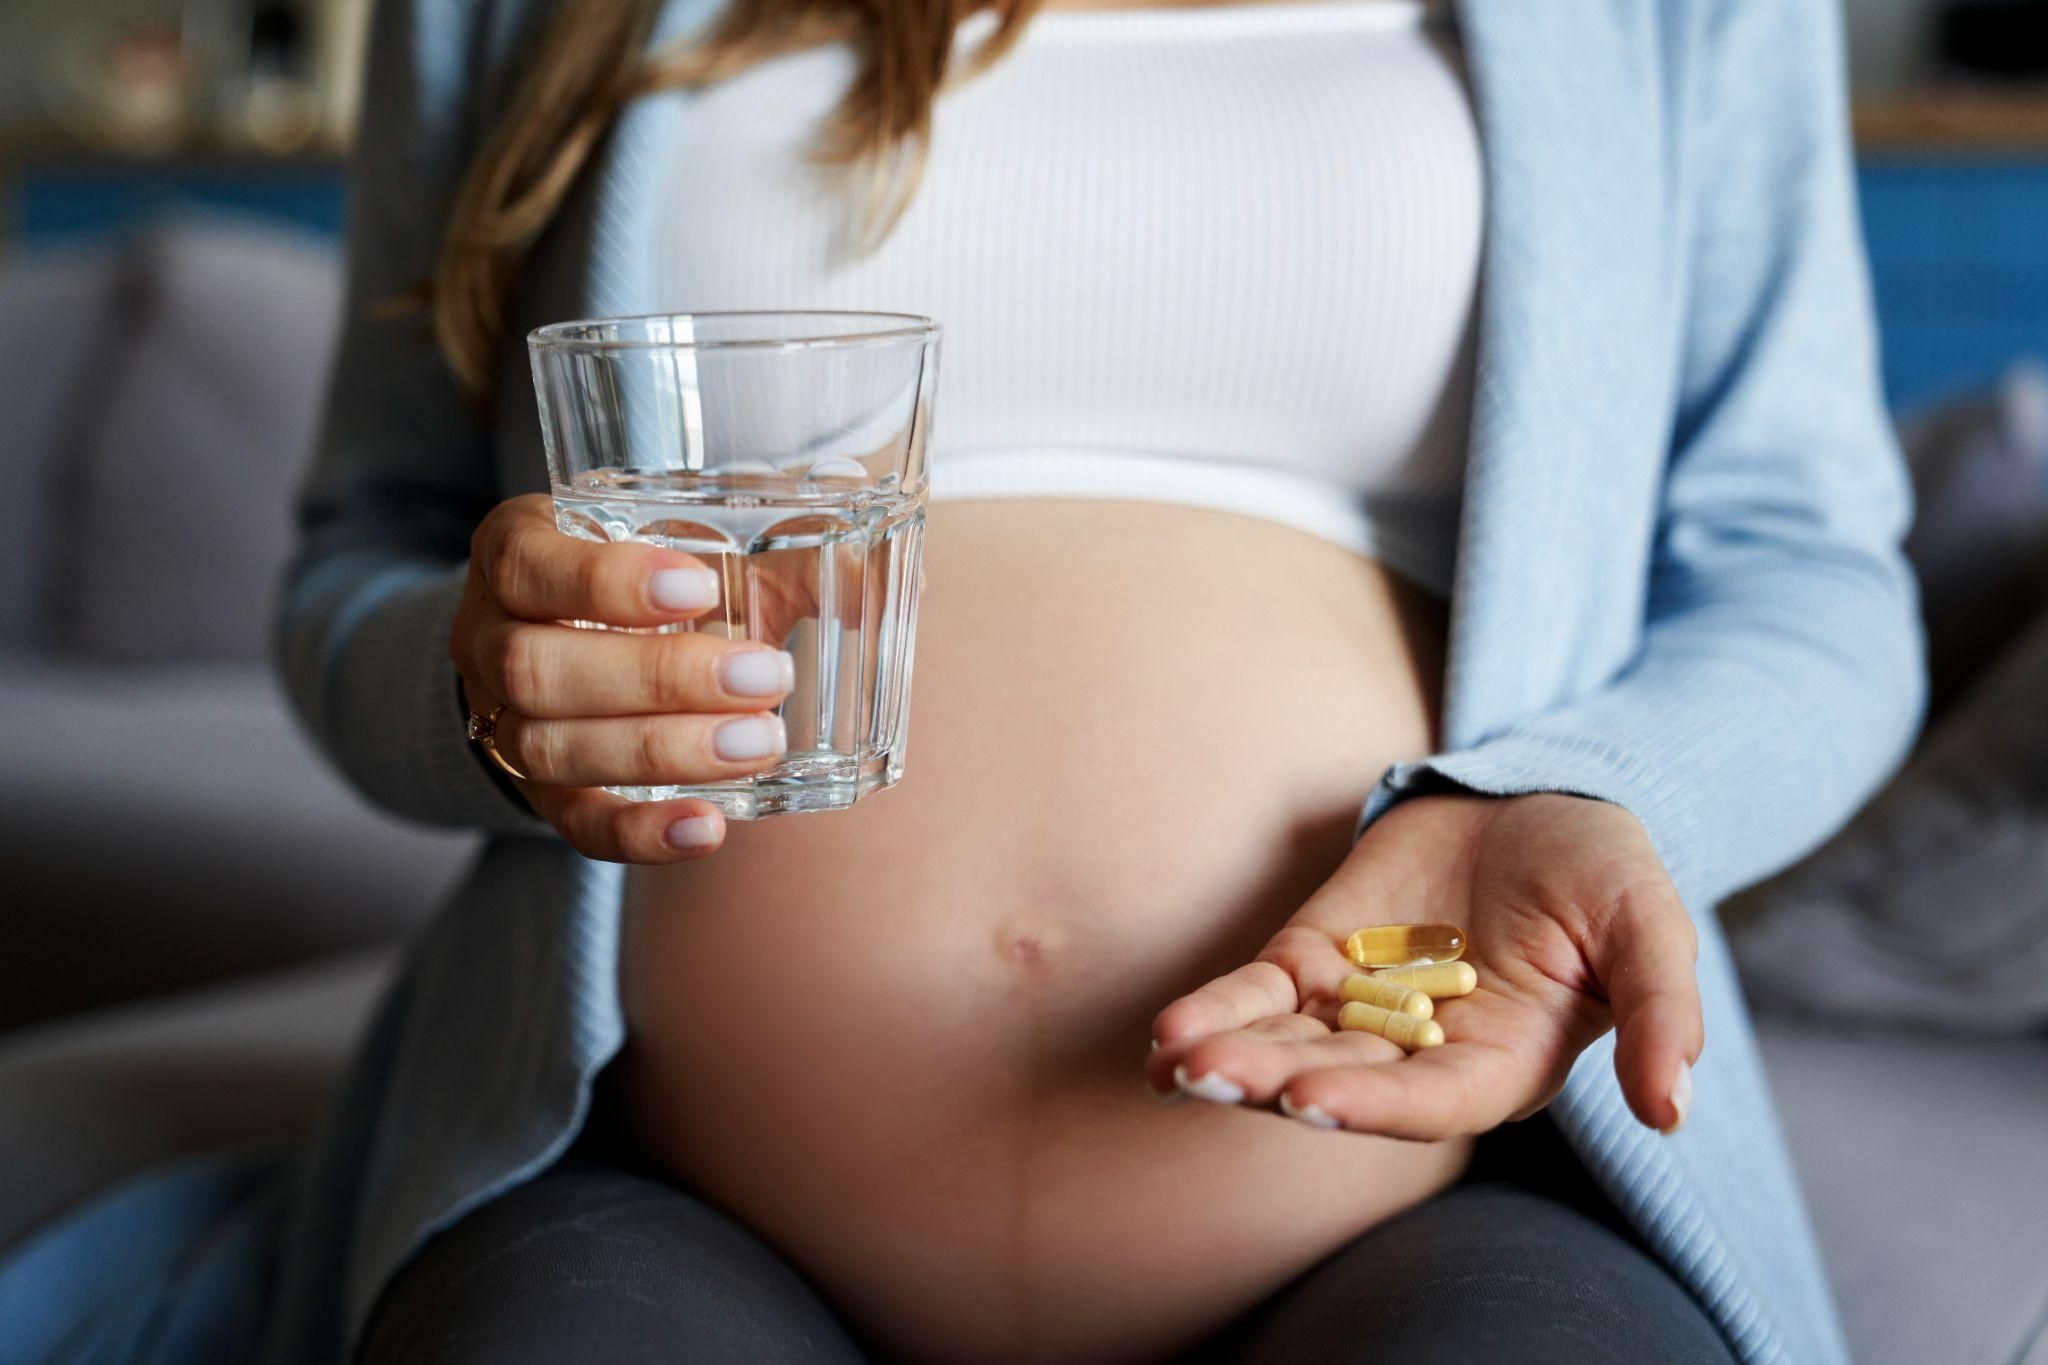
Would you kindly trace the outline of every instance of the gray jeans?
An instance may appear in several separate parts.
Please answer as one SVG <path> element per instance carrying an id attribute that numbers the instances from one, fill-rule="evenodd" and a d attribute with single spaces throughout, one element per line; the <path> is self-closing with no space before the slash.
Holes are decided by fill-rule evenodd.
<path id="1" fill-rule="evenodd" d="M 819 1362 L 860 1365 L 872 1359 L 816 1292 L 765 1241 L 712 1205 L 638 1170 L 599 1137 L 589 1137 L 550 1171 L 482 1207 L 428 1243 L 388 1287 L 367 1333 L 360 1365 L 636 1365 L 678 1362 Z M 1542 1116 L 1487 1136 L 1462 1183 L 1340 1248 L 1188 1357 L 1180 1365 L 1330 1365 L 1397 1360 L 1407 1365 L 1640 1365 L 1734 1365 L 1726 1340 L 1688 1292 L 1640 1245 L 1549 1124 Z"/>

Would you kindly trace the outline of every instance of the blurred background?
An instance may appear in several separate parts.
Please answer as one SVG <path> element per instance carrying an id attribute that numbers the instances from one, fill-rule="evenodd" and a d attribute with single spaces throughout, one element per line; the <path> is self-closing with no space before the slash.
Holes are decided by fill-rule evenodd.
<path id="1" fill-rule="evenodd" d="M 291 541 L 289 503 L 310 439 L 336 329 L 347 152 L 370 0 L 9 0 L 0 6 L 0 462 L 0 1064 L 0 1184 L 0 1241 L 112 1171 L 211 1142 L 301 1132 L 395 941 L 431 907 L 473 850 L 469 838 L 400 826 L 364 808 L 298 734 L 265 660 L 270 600 Z M 2046 1209 L 2009 1195 L 2048 1186 L 2038 1134 L 2048 1128 L 2048 795 L 2048 723 L 2014 729 L 2048 699 L 2048 0 L 1847 0 L 1863 215 L 1883 333 L 1886 392 L 1912 460 L 1922 510 L 1910 548 L 1924 583 L 1935 699 L 1921 765 L 1816 863 L 1760 895 L 1811 908 L 1800 943 L 1831 931 L 1883 975 L 1868 929 L 1882 886 L 1910 890 L 1915 914 L 1966 882 L 1992 893 L 1978 943 L 2031 971 L 2005 997 L 2001 1037 L 1941 1044 L 1898 1033 L 1875 1045 L 1811 1028 L 1766 1030 L 1768 1060 L 1862 1358 L 2048 1363 Z M 1914 1235 L 1930 1213 L 1971 1232 L 1934 1258 Z M 1744 956 L 1753 982 L 1770 979 L 1769 935 Z M 1943 931 L 1960 944 L 1979 909 L 1959 904 Z M 2018 824 L 1983 804 L 1992 791 L 2025 807 Z M 2006 1108 L 1974 1130 L 1965 1118 L 1990 1095 Z M 1906 876 L 1886 860 L 1910 844 L 1918 861 Z M 129 1127 L 106 1123 L 107 1094 L 117 1094 Z M 1892 1024 L 1925 1004 L 1894 994 Z M 1919 1104 L 1899 1100 L 1900 1074 L 1914 1075 Z M 1845 1121 L 1876 1140 L 1840 1143 Z"/>
<path id="2" fill-rule="evenodd" d="M 0 957 L 0 1029 L 389 939 L 417 918 L 452 877 L 465 842 L 398 826 L 365 809 L 298 736 L 264 664 L 270 596 L 289 548 L 291 488 L 305 457 L 338 320 L 345 149 L 354 118 L 369 0 L 10 0 L 0 7 L 0 359 L 8 418 L 0 447 L 10 491 L 0 510 L 0 893 L 11 907 Z"/>

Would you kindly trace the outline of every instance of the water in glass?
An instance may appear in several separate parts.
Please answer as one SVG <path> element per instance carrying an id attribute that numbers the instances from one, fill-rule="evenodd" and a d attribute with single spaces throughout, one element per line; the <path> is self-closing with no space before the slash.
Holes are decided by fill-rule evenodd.
<path id="1" fill-rule="evenodd" d="M 553 486 L 558 525 L 564 533 L 595 541 L 642 541 L 688 552 L 721 575 L 721 601 L 701 617 L 659 630 L 701 632 L 771 644 L 790 651 L 797 661 L 797 685 L 778 709 L 787 729 L 789 750 L 777 765 L 735 781 L 679 787 L 613 787 L 617 794 L 638 800 L 693 796 L 714 802 L 732 819 L 850 807 L 858 797 L 896 784 L 904 769 L 925 508 L 923 492 L 903 494 L 893 474 L 867 486 L 835 486 L 833 478 L 783 473 L 694 472 L 587 470 Z"/>

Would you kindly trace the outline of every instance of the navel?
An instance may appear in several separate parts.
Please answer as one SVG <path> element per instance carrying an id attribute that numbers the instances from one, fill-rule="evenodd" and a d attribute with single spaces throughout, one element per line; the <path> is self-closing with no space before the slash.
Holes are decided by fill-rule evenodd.
<path id="1" fill-rule="evenodd" d="M 1063 959 L 1070 939 L 1070 929 L 1057 918 L 1034 914 L 1006 916 L 995 928 L 995 943 L 998 960 L 1019 970 L 1038 971 Z"/>

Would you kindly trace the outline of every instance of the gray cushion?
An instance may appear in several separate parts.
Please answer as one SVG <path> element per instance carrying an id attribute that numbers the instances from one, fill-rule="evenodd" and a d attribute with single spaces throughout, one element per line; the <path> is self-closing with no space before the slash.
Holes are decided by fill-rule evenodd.
<path id="1" fill-rule="evenodd" d="M 2048 704 L 2048 610 L 1940 721 L 1898 777 L 1836 837 L 1803 863 L 1747 894 L 1731 912 L 1731 938 L 1747 990 L 1760 1008 L 1951 1030 L 2036 1030 L 2048 1025 Z"/>
<path id="2" fill-rule="evenodd" d="M 387 955 L 339 959 L 306 969 L 16 1033 L 0 1040 L 0 1247 L 78 1201 L 158 1162 L 225 1147 L 290 1144 L 307 1136 L 391 967 Z"/>
<path id="3" fill-rule="evenodd" d="M 2022 361 L 1989 390 L 1959 396 L 1914 417 L 1902 427 L 1901 438 L 1912 466 L 1916 518 L 1904 547 L 1918 577 L 1929 640 L 1930 713 L 1938 717 L 2027 621 L 2048 605 L 2048 368 Z"/>
<path id="4" fill-rule="evenodd" d="M 330 771 L 299 732 L 273 677 L 258 665 L 193 665 L 146 670 L 60 667 L 15 661 L 0 668 L 0 886 L 6 887 L 6 948 L 0 952 L 0 1026 L 389 940 L 419 922 L 459 876 L 478 840 L 471 835 L 409 825 L 374 812 Z"/>
<path id="5" fill-rule="evenodd" d="M 1833 1030 L 1766 1020 L 1760 1027 L 1767 1067 L 1856 1359 L 1861 1365 L 2007 1365 L 2048 1360 L 2048 1132 L 2048 1038 L 1944 1038 L 1904 1032 Z"/>
<path id="6" fill-rule="evenodd" d="M 144 294 L 121 373 L 92 427 L 63 578 L 68 646 L 81 654 L 104 660 L 259 659 L 266 653 L 273 595 L 293 540 L 291 507 L 310 449 L 342 304 L 340 264 L 330 245 L 288 229 L 229 219 L 177 220 L 141 241 Z"/>
<path id="7" fill-rule="evenodd" d="M 119 281 L 114 253 L 106 248 L 37 252 L 0 256 L 0 375 L 5 375 L 6 413 L 0 424 L 0 475 L 7 480 L 7 495 L 0 499 L 0 643 L 19 649 L 46 640 L 52 621 L 45 609 L 52 589 L 49 556 L 62 537 L 65 482 L 75 471 L 67 459 L 78 454 L 72 439 L 80 417 L 104 396 L 106 376 L 95 367 L 112 335 Z"/>

